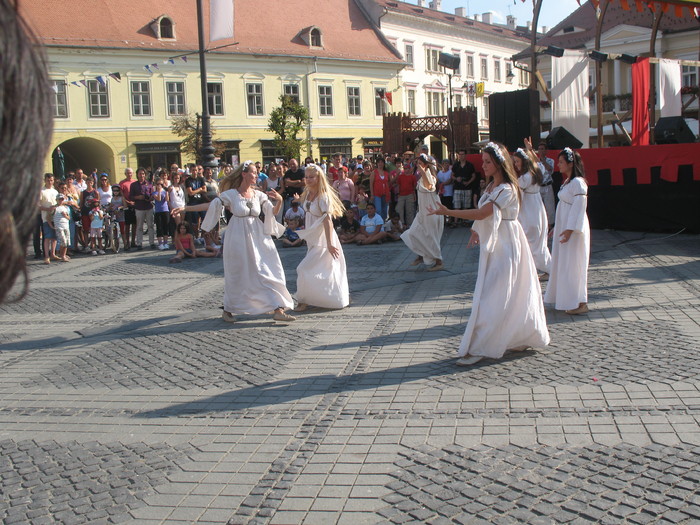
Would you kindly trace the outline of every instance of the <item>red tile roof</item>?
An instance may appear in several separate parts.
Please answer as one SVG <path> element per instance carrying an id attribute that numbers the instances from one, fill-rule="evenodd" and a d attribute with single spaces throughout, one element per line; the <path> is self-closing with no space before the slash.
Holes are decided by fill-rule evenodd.
<path id="1" fill-rule="evenodd" d="M 391 12 L 417 16 L 449 24 L 461 28 L 470 28 L 478 30 L 485 33 L 518 40 L 529 41 L 531 33 L 522 27 L 517 28 L 514 30 L 502 25 L 488 24 L 468 18 L 459 16 L 441 11 L 419 6 L 415 3 L 409 3 L 396 0 L 374 0 L 375 3 Z"/>
<path id="2" fill-rule="evenodd" d="M 542 38 L 537 41 L 538 45 L 552 45 L 569 49 L 581 48 L 589 41 L 595 39 L 596 23 L 595 9 L 589 0 L 554 27 Z M 652 13 L 648 8 L 641 12 L 637 11 L 635 2 L 629 1 L 631 10 L 624 10 L 618 2 L 611 2 L 608 7 L 603 22 L 602 33 L 623 24 L 642 27 L 651 28 L 653 23 Z M 670 9 L 662 18 L 660 24 L 660 31 L 668 33 L 699 29 L 699 23 L 691 16 L 688 8 L 683 8 L 684 17 L 679 18 L 674 15 L 674 5 Z M 559 32 L 568 27 L 575 27 L 585 30 L 558 35 Z"/>
<path id="3" fill-rule="evenodd" d="M 381 38 L 353 0 L 234 0 L 234 39 L 212 42 L 208 48 L 235 42 L 240 44 L 220 50 L 226 53 L 266 55 L 305 56 L 380 62 L 401 63 L 402 59 Z M 196 50 L 198 46 L 197 38 L 196 0 L 30 0 L 19 2 L 21 12 L 46 46 L 73 46 L 91 48 L 117 48 L 177 52 Z M 158 40 L 150 27 L 151 22 L 162 15 L 167 15 L 174 23 L 176 40 Z M 323 48 L 310 48 L 299 36 L 302 29 L 316 25 L 322 32 Z M 209 0 L 203 0 L 205 34 L 209 26 Z"/>

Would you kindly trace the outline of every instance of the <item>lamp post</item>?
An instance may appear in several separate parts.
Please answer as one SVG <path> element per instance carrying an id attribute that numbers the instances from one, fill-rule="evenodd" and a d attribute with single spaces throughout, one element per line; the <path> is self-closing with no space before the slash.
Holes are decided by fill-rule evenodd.
<path id="1" fill-rule="evenodd" d="M 206 69 L 204 36 L 202 0 L 197 0 L 197 14 L 199 49 L 199 53 L 202 106 L 201 120 L 202 124 L 202 141 L 201 158 L 203 167 L 217 167 L 217 162 L 214 153 L 214 148 L 212 144 L 212 137 L 208 104 L 207 73 Z"/>

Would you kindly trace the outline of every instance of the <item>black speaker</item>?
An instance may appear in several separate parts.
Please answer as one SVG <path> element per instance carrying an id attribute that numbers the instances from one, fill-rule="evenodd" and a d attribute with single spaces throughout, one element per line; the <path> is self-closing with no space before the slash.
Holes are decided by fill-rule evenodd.
<path id="1" fill-rule="evenodd" d="M 676 117 L 663 117 L 658 120 L 654 129 L 654 140 L 656 144 L 670 144 L 691 143 L 695 142 L 695 137 L 683 117 L 678 116 Z"/>
<path id="2" fill-rule="evenodd" d="M 459 69 L 460 63 L 460 56 L 442 52 L 439 53 L 438 65 L 444 67 L 448 69 L 455 70 Z"/>
<path id="3" fill-rule="evenodd" d="M 554 150 L 560 150 L 566 147 L 574 149 L 578 149 L 583 146 L 582 142 L 575 137 L 563 127 L 555 127 L 550 132 L 546 140 L 547 149 Z"/>
<path id="4" fill-rule="evenodd" d="M 523 139 L 531 137 L 535 140 L 540 136 L 540 116 L 539 95 L 537 90 L 524 89 L 524 90 L 496 93 L 489 96 L 489 132 L 490 140 L 503 143 L 509 151 L 514 151 L 519 147 L 523 147 Z"/>

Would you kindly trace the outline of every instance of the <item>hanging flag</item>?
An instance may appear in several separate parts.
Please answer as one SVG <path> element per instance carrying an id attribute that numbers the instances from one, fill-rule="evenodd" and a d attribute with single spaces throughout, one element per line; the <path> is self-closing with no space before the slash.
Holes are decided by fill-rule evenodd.
<path id="1" fill-rule="evenodd" d="M 484 96 L 484 90 L 485 86 L 484 82 L 480 82 L 476 84 L 476 97 L 480 97 Z"/>
<path id="2" fill-rule="evenodd" d="M 107 83 L 107 80 L 105 76 L 100 76 L 96 77 L 96 79 L 102 86 L 106 87 Z"/>
<path id="3" fill-rule="evenodd" d="M 168 58 L 168 59 L 163 61 L 164 64 L 173 64 L 174 66 L 174 59 L 172 58 Z"/>
<path id="4" fill-rule="evenodd" d="M 182 56 L 181 59 L 184 61 L 182 62 L 187 62 L 187 58 L 186 56 Z"/>
<path id="5" fill-rule="evenodd" d="M 223 39 L 232 38 L 234 34 L 234 9 L 233 0 L 210 0 L 210 42 Z"/>
<path id="6" fill-rule="evenodd" d="M 80 87 L 80 84 L 76 81 L 72 81 L 71 84 L 76 86 L 79 87 Z"/>
<path id="7" fill-rule="evenodd" d="M 80 80 L 79 82 L 84 86 L 82 87 L 87 87 L 87 82 L 85 80 Z"/>
<path id="8" fill-rule="evenodd" d="M 385 98 L 389 105 L 393 105 L 393 96 L 391 92 L 385 92 Z"/>
<path id="9" fill-rule="evenodd" d="M 54 83 L 49 87 L 56 93 L 58 93 L 58 85 L 55 83 Z"/>
<path id="10" fill-rule="evenodd" d="M 118 72 L 113 72 L 115 73 L 110 73 L 109 76 L 119 82 L 121 81 L 121 74 Z"/>
<path id="11" fill-rule="evenodd" d="M 153 73 L 153 71 L 151 70 L 149 65 L 143 65 L 144 69 L 148 71 L 149 73 Z"/>
<path id="12" fill-rule="evenodd" d="M 152 67 L 156 69 L 157 70 L 159 70 L 159 67 L 157 63 L 154 63 L 150 65 Z"/>

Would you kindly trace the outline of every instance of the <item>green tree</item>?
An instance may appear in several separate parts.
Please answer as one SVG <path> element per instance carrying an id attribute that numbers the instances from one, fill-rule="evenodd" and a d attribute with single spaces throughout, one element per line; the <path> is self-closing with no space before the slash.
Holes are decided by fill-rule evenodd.
<path id="1" fill-rule="evenodd" d="M 294 158 L 299 159 L 303 143 L 302 139 L 298 138 L 299 133 L 301 133 L 307 125 L 309 121 L 309 113 L 307 108 L 302 105 L 293 98 L 287 95 L 281 95 L 280 98 L 281 105 L 272 110 L 268 124 L 268 130 L 275 133 L 275 145 L 285 158 L 289 159 Z"/>
<path id="2" fill-rule="evenodd" d="M 182 138 L 180 146 L 180 151 L 187 156 L 196 159 L 196 163 L 202 163 L 202 135 L 200 118 L 199 114 L 194 115 L 188 114 L 172 118 L 171 131 L 177 136 Z M 220 157 L 223 153 L 225 149 L 225 145 L 219 142 L 214 141 L 214 129 L 210 123 L 210 127 L 212 134 L 212 142 L 215 156 Z"/>

